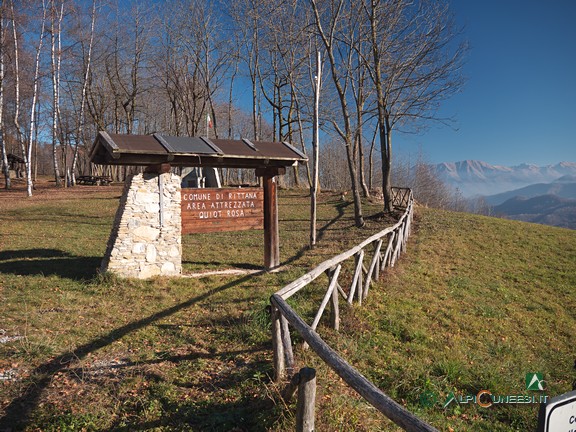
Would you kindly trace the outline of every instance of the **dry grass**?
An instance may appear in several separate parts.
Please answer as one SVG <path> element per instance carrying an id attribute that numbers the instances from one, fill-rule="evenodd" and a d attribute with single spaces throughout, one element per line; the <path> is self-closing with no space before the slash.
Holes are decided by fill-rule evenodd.
<path id="1" fill-rule="evenodd" d="M 320 246 L 308 251 L 308 197 L 301 191 L 281 191 L 280 201 L 282 272 L 141 281 L 127 281 L 97 274 L 120 195 L 120 186 L 59 189 L 39 186 L 33 198 L 25 198 L 23 190 L 0 192 L 0 298 L 3 312 L 0 318 L 1 337 L 13 338 L 0 345 L 0 391 L 0 429 L 57 431 L 70 430 L 279 431 L 293 429 L 293 405 L 286 409 L 270 379 L 272 357 L 267 306 L 270 294 L 322 261 L 346 249 L 382 228 L 385 222 L 370 218 L 366 230 L 353 227 L 351 202 L 341 202 L 339 194 L 323 193 L 319 209 Z M 576 235 L 574 231 L 454 213 L 418 209 L 418 229 L 399 265 L 373 288 L 366 308 L 343 308 L 342 332 L 336 334 L 321 326 L 320 331 L 343 355 L 381 388 L 440 429 L 491 431 L 535 429 L 535 407 L 510 406 L 484 410 L 472 406 L 424 407 L 419 404 L 420 393 L 430 390 L 443 399 L 449 391 L 464 394 L 485 386 L 498 392 L 521 391 L 525 372 L 543 372 L 551 394 L 568 391 L 573 378 L 573 329 L 576 323 L 575 281 Z M 346 386 L 311 352 L 297 349 L 298 363 L 318 368 L 317 430 L 397 430 Z M 262 265 L 262 231 L 185 236 L 184 269 L 189 272 L 234 268 L 256 270 Z M 294 299 L 296 307 L 308 317 L 318 305 L 326 282 L 319 280 L 314 289 Z M 378 205 L 367 203 L 366 214 L 377 213 Z"/>

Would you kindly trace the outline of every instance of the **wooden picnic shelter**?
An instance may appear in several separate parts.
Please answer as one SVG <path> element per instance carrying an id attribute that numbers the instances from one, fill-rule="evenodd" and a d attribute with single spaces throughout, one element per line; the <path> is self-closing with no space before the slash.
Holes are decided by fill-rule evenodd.
<path id="1" fill-rule="evenodd" d="M 245 139 L 237 140 L 196 137 L 169 136 L 163 134 L 141 135 L 113 134 L 101 131 L 96 138 L 90 154 L 91 161 L 96 164 L 146 166 L 146 173 L 167 173 L 174 167 L 246 168 L 254 169 L 257 176 L 263 178 L 264 206 L 263 224 L 264 232 L 264 265 L 267 270 L 280 266 L 277 200 L 277 187 L 276 176 L 285 174 L 286 168 L 308 160 L 302 152 L 286 142 L 252 141 Z"/>

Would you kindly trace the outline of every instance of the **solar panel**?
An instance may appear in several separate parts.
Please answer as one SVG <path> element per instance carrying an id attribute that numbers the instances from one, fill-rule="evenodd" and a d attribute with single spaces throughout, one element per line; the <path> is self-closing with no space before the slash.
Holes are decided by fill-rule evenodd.
<path id="1" fill-rule="evenodd" d="M 134 135 L 112 134 L 101 132 L 97 138 L 91 152 L 91 159 L 96 163 L 122 165 L 148 165 L 162 163 L 169 163 L 175 166 L 203 166 L 246 167 L 288 166 L 298 161 L 303 161 L 307 159 L 305 155 L 288 144 L 279 142 L 218 139 L 210 139 L 203 137 L 193 137 L 171 136 L 158 134 L 150 135 Z"/>
<path id="2" fill-rule="evenodd" d="M 199 137 L 178 137 L 161 135 L 161 138 L 165 140 L 170 147 L 172 153 L 193 154 L 217 154 L 218 152 L 206 142 L 206 141 Z"/>

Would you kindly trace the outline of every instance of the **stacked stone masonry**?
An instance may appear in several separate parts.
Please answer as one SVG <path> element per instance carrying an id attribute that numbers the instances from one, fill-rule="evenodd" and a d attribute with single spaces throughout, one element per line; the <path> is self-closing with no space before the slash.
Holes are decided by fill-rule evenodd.
<path id="1" fill-rule="evenodd" d="M 170 173 L 160 174 L 151 174 L 145 173 L 131 176 L 127 179 L 105 255 L 100 270 L 110 272 L 122 277 L 145 279 L 156 276 L 180 276 L 182 271 L 181 222 L 181 180 L 179 176 Z"/>

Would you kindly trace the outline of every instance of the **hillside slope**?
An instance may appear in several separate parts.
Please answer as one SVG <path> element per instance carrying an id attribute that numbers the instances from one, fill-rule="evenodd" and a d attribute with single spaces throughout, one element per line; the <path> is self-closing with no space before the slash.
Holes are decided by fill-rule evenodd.
<path id="1" fill-rule="evenodd" d="M 282 191 L 279 200 L 282 272 L 131 281 L 96 274 L 117 207 L 120 188 L 77 187 L 70 190 L 48 190 L 29 200 L 8 192 L 0 192 L 0 292 L 3 308 L 0 318 L 0 429 L 19 427 L 29 430 L 45 430 L 282 431 L 294 429 L 294 403 L 286 405 L 279 399 L 279 389 L 270 381 L 272 354 L 267 304 L 270 294 L 319 264 L 383 228 L 387 222 L 369 217 L 367 229 L 354 228 L 352 204 L 329 194 L 322 194 L 319 207 L 319 248 L 307 250 L 309 198 L 303 191 Z M 525 373 L 542 372 L 551 395 L 568 391 L 574 378 L 573 363 L 576 298 L 576 231 L 459 213 L 418 208 L 414 234 L 402 259 L 373 286 L 364 307 L 340 307 L 343 318 L 340 333 L 331 332 L 322 321 L 318 331 L 346 358 L 381 389 L 441 430 L 502 432 L 512 430 L 535 430 L 536 405 L 502 405 L 484 409 L 472 404 L 441 407 L 449 392 L 464 396 L 487 388 L 495 394 L 525 394 Z M 298 365 L 318 368 L 317 430 L 396 431 L 394 426 L 352 392 L 310 350 L 295 349 Z M 262 231 L 183 236 L 184 266 L 188 272 L 231 268 L 255 270 L 262 264 Z M 318 279 L 314 289 L 290 300 L 310 323 L 327 287 L 327 279 Z M 350 269 L 344 268 L 338 281 L 348 290 Z M 422 404 L 422 394 L 436 397 L 434 404 Z M 377 212 L 378 206 L 365 207 L 366 216 Z"/>
<path id="2" fill-rule="evenodd" d="M 576 199 L 569 199 L 561 198 L 555 195 L 543 195 L 529 198 L 521 197 L 516 197 L 509 199 L 503 203 L 494 207 L 493 211 L 495 215 L 521 221 L 537 223 L 573 229 L 576 229 Z"/>
<path id="3" fill-rule="evenodd" d="M 506 404 L 483 408 L 474 403 L 460 404 L 454 402 L 443 408 L 449 394 L 464 397 L 487 389 L 494 395 L 556 395 L 569 391 L 575 378 L 573 348 L 574 338 L 572 330 L 576 324 L 576 271 L 576 231 L 474 215 L 420 208 L 418 212 L 418 228 L 399 267 L 387 273 L 380 289 L 375 289 L 365 309 L 357 309 L 347 323 L 363 336 L 359 340 L 340 341 L 340 336 L 333 341 L 349 353 L 348 359 L 397 400 L 405 400 L 411 408 L 441 430 L 470 431 L 536 430 L 537 404 L 520 405 Z M 525 378 L 528 372 L 542 372 L 547 384 L 546 392 L 526 391 Z M 427 395 L 426 404 L 422 404 L 422 394 Z"/>

